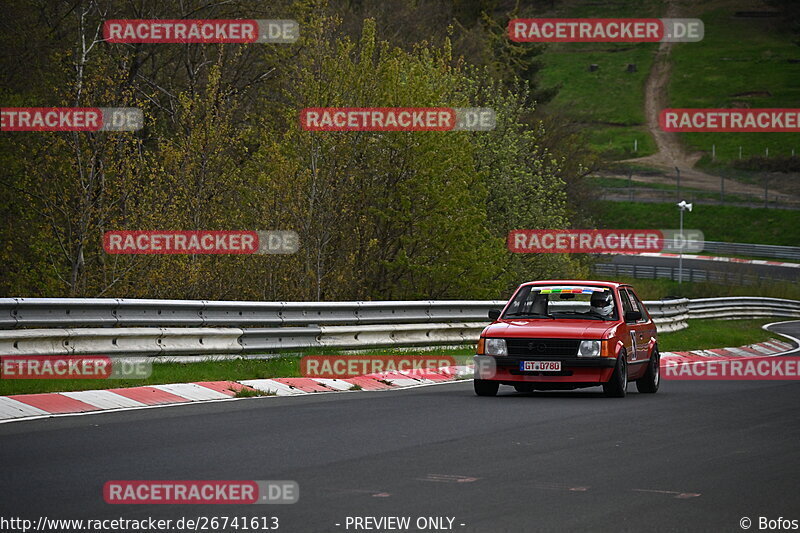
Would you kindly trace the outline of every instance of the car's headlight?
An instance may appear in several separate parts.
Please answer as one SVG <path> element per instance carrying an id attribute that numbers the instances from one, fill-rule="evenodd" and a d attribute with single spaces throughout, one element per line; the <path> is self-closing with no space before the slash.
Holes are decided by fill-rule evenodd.
<path id="1" fill-rule="evenodd" d="M 600 356 L 601 346 L 601 341 L 597 340 L 583 340 L 580 344 L 578 350 L 578 357 L 596 357 Z"/>
<path id="2" fill-rule="evenodd" d="M 504 356 L 508 355 L 507 347 L 505 339 L 487 338 L 485 341 L 485 351 L 486 355 Z"/>

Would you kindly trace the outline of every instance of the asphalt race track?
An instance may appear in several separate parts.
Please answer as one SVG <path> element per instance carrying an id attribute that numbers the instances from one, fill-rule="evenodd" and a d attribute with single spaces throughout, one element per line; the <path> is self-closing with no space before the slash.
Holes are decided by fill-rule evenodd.
<path id="1" fill-rule="evenodd" d="M 800 281 L 800 269 L 791 267 L 785 267 L 773 265 L 746 264 L 740 263 L 690 259 L 683 258 L 683 268 L 725 273 L 751 275 L 779 280 Z M 610 261 L 615 264 L 660 267 L 678 267 L 679 259 L 675 257 L 653 257 L 630 255 L 617 255 Z M 686 275 L 688 280 L 688 271 Z"/>
<path id="2" fill-rule="evenodd" d="M 519 394 L 504 386 L 497 398 L 477 398 L 468 381 L 387 392 L 361 392 L 285 397 L 271 397 L 0 424 L 0 457 L 4 490 L 0 508 L 1 516 L 65 518 L 170 518 L 206 516 L 277 516 L 283 532 L 345 531 L 346 516 L 410 516 L 412 525 L 418 517 L 455 517 L 454 531 L 741 531 L 738 521 L 747 515 L 757 531 L 758 517 L 800 519 L 800 453 L 800 381 L 663 382 L 658 395 L 638 394 L 632 384 L 626 399 L 603 398 L 599 388 L 573 392 Z M 102 484 L 111 479 L 166 479 L 297 480 L 301 499 L 295 505 L 139 506 L 107 505 L 102 498 Z M 800 321 L 778 327 L 780 331 L 800 338 Z"/>
<path id="3" fill-rule="evenodd" d="M 800 320 L 794 321 L 791 320 L 787 321 L 770 324 L 768 330 L 790 337 L 787 340 L 794 343 L 796 347 L 800 340 Z"/>

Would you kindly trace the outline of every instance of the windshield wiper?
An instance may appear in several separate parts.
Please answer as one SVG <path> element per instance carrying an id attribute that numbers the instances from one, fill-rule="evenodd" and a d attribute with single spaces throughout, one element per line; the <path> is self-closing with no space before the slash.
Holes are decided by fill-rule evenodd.
<path id="1" fill-rule="evenodd" d="M 506 314 L 503 318 L 511 317 L 524 318 L 543 318 L 554 319 L 553 315 L 537 314 L 512 313 L 514 314 Z"/>

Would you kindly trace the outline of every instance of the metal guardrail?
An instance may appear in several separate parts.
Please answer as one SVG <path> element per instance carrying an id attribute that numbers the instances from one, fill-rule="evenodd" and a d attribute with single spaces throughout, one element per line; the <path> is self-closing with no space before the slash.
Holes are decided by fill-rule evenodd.
<path id="1" fill-rule="evenodd" d="M 800 261 L 800 247 L 757 244 L 718 242 L 713 241 L 704 241 L 704 253 L 713 253 L 729 255 L 739 255 L 752 257 L 773 258 L 787 259 Z"/>
<path id="2" fill-rule="evenodd" d="M 787 278 L 779 275 L 767 274 L 761 271 L 754 271 L 748 274 L 741 270 L 709 270 L 684 267 L 682 271 L 682 280 L 688 282 L 708 282 L 720 284 L 745 285 L 754 285 L 762 282 L 791 281 Z M 633 265 L 610 263 L 597 263 L 591 269 L 598 275 L 616 278 L 621 276 L 639 279 L 666 279 L 677 281 L 681 272 L 678 267 L 667 266 Z"/>
<path id="3" fill-rule="evenodd" d="M 290 302 L 259 302 L 180 300 L 33 298 L 0 298 L 0 329 L 34 327 L 133 327 L 137 326 L 226 327 L 243 327 L 339 324 L 343 325 L 397 323 L 422 323 L 484 320 L 489 309 L 505 305 L 505 301 L 442 300 L 438 301 Z"/>
<path id="4" fill-rule="evenodd" d="M 774 317 L 791 317 L 800 318 L 800 301 L 772 298 L 742 297 L 726 297 L 722 298 L 714 298 L 694 299 L 689 301 L 688 306 L 689 318 L 708 319 L 735 319 L 744 317 L 749 318 Z"/>
<path id="5" fill-rule="evenodd" d="M 656 326 L 659 333 L 677 331 L 688 327 L 687 321 L 689 317 L 687 304 L 689 303 L 689 299 L 678 299 L 654 301 L 647 301 L 643 302 Z"/>
<path id="6" fill-rule="evenodd" d="M 322 349 L 327 348 L 355 349 L 362 348 L 458 345 L 475 343 L 480 333 L 489 321 L 475 322 L 338 326 L 324 326 L 260 328 L 89 328 L 61 329 L 24 329 L 0 331 L 0 355 L 105 355 L 114 356 L 205 355 L 251 353 L 263 353 L 312 348 Z"/>
<path id="7" fill-rule="evenodd" d="M 316 302 L 218 302 L 150 300 L 0 299 L 0 308 L 3 314 L 2 327 L 14 329 L 0 330 L 0 355 L 84 355 L 101 354 L 115 356 L 204 355 L 275 352 L 285 350 L 316 348 L 335 348 L 348 349 L 472 344 L 487 323 L 487 311 L 505 306 L 506 301 Z M 769 298 L 744 297 L 689 300 L 685 299 L 650 301 L 644 302 L 660 332 L 685 329 L 689 318 L 800 317 L 800 301 Z M 243 327 L 254 323 L 274 325 L 266 328 Z M 62 326 L 57 328 L 35 329 L 42 324 Z M 213 322 L 233 327 L 207 327 Z"/>

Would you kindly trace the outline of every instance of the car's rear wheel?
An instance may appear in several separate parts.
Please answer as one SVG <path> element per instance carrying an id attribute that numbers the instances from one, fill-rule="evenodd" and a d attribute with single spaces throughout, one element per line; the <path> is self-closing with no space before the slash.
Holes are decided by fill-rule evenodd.
<path id="1" fill-rule="evenodd" d="M 497 394 L 499 387 L 499 382 L 495 381 L 478 379 L 473 379 L 475 393 L 479 396 L 494 396 Z"/>
<path id="2" fill-rule="evenodd" d="M 522 384 L 515 384 L 514 387 L 517 392 L 524 393 L 530 393 L 534 391 L 534 386 L 531 384 L 524 383 Z"/>
<path id="3" fill-rule="evenodd" d="M 639 393 L 654 393 L 658 390 L 660 382 L 660 356 L 657 348 L 655 348 L 651 356 L 649 364 L 644 376 L 636 381 L 636 386 Z"/>
<path id="4" fill-rule="evenodd" d="M 609 397 L 615 397 L 620 398 L 626 396 L 627 382 L 627 371 L 626 354 L 624 351 L 619 354 L 615 368 L 609 381 L 603 384 L 604 394 Z"/>

